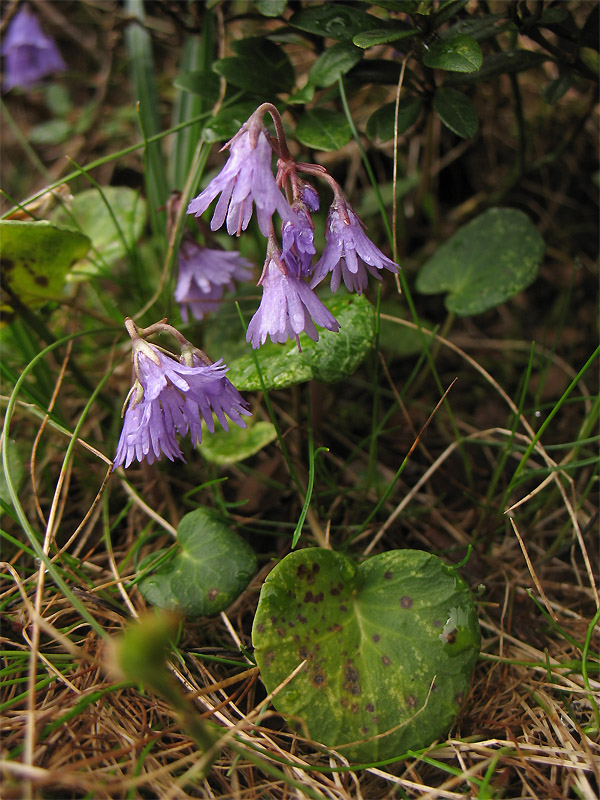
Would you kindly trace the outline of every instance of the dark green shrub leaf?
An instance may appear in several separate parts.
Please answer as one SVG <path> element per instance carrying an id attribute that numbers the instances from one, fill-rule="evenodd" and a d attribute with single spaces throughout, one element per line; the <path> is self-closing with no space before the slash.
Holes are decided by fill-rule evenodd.
<path id="1" fill-rule="evenodd" d="M 190 616 L 205 616 L 218 613 L 232 603 L 246 587 L 257 569 L 256 557 L 251 547 L 210 509 L 198 508 L 183 517 L 178 527 L 176 551 L 151 573 L 138 581 L 138 588 L 148 602 L 162 609 L 175 611 Z M 139 565 L 138 572 L 142 572 L 166 550 L 150 555 Z"/>
<path id="2" fill-rule="evenodd" d="M 146 201 L 132 188 L 107 186 L 102 189 L 105 201 L 97 189 L 88 189 L 74 196 L 67 208 L 60 207 L 54 215 L 54 222 L 79 229 L 91 239 L 94 253 L 89 257 L 91 264 L 77 265 L 73 271 L 73 278 L 79 273 L 86 275 L 98 273 L 104 264 L 109 265 L 125 256 L 142 235 L 147 217 Z M 109 212 L 106 203 L 111 207 L 114 217 Z M 116 219 L 118 227 L 114 224 Z"/>
<path id="3" fill-rule="evenodd" d="M 380 26 L 380 20 L 358 9 L 336 2 L 320 5 L 313 5 L 294 14 L 289 21 L 290 25 L 304 31 L 342 41 L 351 41 L 356 34 Z"/>
<path id="4" fill-rule="evenodd" d="M 236 425 L 229 425 L 229 431 L 217 427 L 213 435 L 207 432 L 203 437 L 199 450 L 207 461 L 222 466 L 233 464 L 242 461 L 258 452 L 277 438 L 277 432 L 271 422 L 259 421 L 253 424 L 249 424 L 247 428 L 241 428 Z"/>
<path id="5" fill-rule="evenodd" d="M 410 38 L 421 32 L 418 29 L 407 26 L 401 27 L 395 25 L 391 25 L 385 28 L 378 28 L 357 34 L 353 38 L 353 43 L 357 46 L 364 49 L 377 45 L 383 44 Z"/>
<path id="6" fill-rule="evenodd" d="M 454 16 L 467 4 L 468 0 L 443 0 L 438 4 L 438 8 L 432 16 L 432 27 L 435 29 L 439 28 L 441 25 Z"/>
<path id="7" fill-rule="evenodd" d="M 255 5 L 257 9 L 263 16 L 270 17 L 276 17 L 281 15 L 285 10 L 287 4 L 287 0 L 255 0 Z"/>
<path id="8" fill-rule="evenodd" d="M 209 120 L 203 130 L 203 135 L 206 141 L 211 143 L 229 141 L 257 108 L 257 103 L 254 101 L 246 101 L 225 108 Z"/>
<path id="9" fill-rule="evenodd" d="M 521 72 L 537 66 L 550 59 L 543 53 L 521 50 L 514 50 L 500 53 L 494 53 L 485 57 L 479 71 L 469 74 L 454 74 L 445 81 L 447 85 L 473 83 L 491 79 L 501 74 Z"/>
<path id="10" fill-rule="evenodd" d="M 272 570 L 263 585 L 253 626 L 255 654 L 267 692 L 275 689 L 306 659 L 305 666 L 272 700 L 280 712 L 304 719 L 311 738 L 337 749 L 351 761 L 369 762 L 401 755 L 409 749 L 425 747 L 448 731 L 467 693 L 480 645 L 479 623 L 469 589 L 457 572 L 434 555 L 412 550 L 387 551 L 357 566 L 341 553 L 313 548 L 290 553 Z"/>
<path id="11" fill-rule="evenodd" d="M 360 61 L 363 55 L 362 51 L 349 42 L 338 42 L 323 52 L 311 67 L 309 75 L 309 82 L 317 87 L 324 87 L 329 86 L 336 82 L 340 76 L 345 74 Z"/>
<path id="12" fill-rule="evenodd" d="M 423 57 L 423 63 L 430 68 L 436 68 L 454 72 L 469 73 L 475 72 L 480 69 L 483 59 L 481 49 L 476 40 L 469 36 L 462 34 L 449 38 L 439 39 L 433 42 Z"/>
<path id="13" fill-rule="evenodd" d="M 461 138 L 470 138 L 477 133 L 479 123 L 475 107 L 469 97 L 461 92 L 444 86 L 436 91 L 433 104 L 434 109 L 444 124 Z"/>
<path id="14" fill-rule="evenodd" d="M 49 222 L 17 221 L 1 220 L 0 225 L 2 284 L 22 302 L 30 306 L 40 305 L 50 298 L 57 298 L 61 295 L 67 274 L 75 262 L 84 257 L 90 248 L 91 242 L 87 235 L 55 225 Z M 9 299 L 3 298 L 2 305 L 5 311 L 8 307 Z"/>
<path id="15" fill-rule="evenodd" d="M 264 37 L 258 37 L 234 41 L 232 46 L 238 55 L 221 59 L 215 62 L 213 66 L 216 72 L 225 77 L 231 85 L 262 96 L 267 96 L 290 92 L 294 85 L 295 78 L 293 66 L 286 52 L 277 44 Z"/>
<path id="16" fill-rule="evenodd" d="M 311 111 L 306 111 L 298 120 L 295 132 L 296 137 L 303 145 L 317 150 L 328 151 L 341 149 L 350 140 L 352 133 L 346 116 L 342 113 L 319 108 Z"/>
<path id="17" fill-rule="evenodd" d="M 179 74 L 172 84 L 179 90 L 197 95 L 205 99 L 210 107 L 217 102 L 220 91 L 220 79 L 214 72 L 210 71 L 198 70 Z"/>
<path id="18" fill-rule="evenodd" d="M 395 112 L 396 103 L 392 102 L 380 107 L 372 114 L 367 123 L 366 128 L 367 136 L 372 139 L 377 139 L 383 142 L 394 138 Z M 415 123 L 419 116 L 422 106 L 422 98 L 414 97 L 408 97 L 399 101 L 398 108 L 398 134 L 402 134 Z"/>
<path id="19" fill-rule="evenodd" d="M 507 30 L 516 30 L 516 27 L 512 21 L 507 21 L 505 16 L 501 14 L 491 14 L 481 17 L 470 17 L 456 22 L 442 34 L 442 38 L 451 38 L 459 34 L 464 34 L 469 36 L 478 41 L 482 41 L 503 32 Z"/>
<path id="20" fill-rule="evenodd" d="M 291 341 L 283 345 L 266 342 L 256 353 L 264 380 L 267 389 L 280 389 L 313 379 L 324 382 L 335 382 L 353 373 L 371 348 L 375 333 L 375 315 L 373 307 L 365 297 L 340 293 L 327 300 L 325 304 L 340 323 L 340 331 L 336 333 L 319 329 L 319 342 L 314 342 L 304 334 L 300 335 L 302 352 L 298 352 L 297 344 Z M 246 355 L 231 362 L 228 376 L 239 391 L 260 390 L 261 386 L 252 355 Z"/>
<path id="21" fill-rule="evenodd" d="M 416 284 L 418 291 L 428 295 L 447 291 L 446 306 L 448 310 L 462 316 L 477 314 L 499 305 L 529 285 L 537 275 L 544 251 L 544 242 L 541 236 L 526 214 L 516 209 L 504 208 L 495 208 L 488 210 L 461 228 L 437 250 L 433 257 L 426 262 L 419 273 Z"/>

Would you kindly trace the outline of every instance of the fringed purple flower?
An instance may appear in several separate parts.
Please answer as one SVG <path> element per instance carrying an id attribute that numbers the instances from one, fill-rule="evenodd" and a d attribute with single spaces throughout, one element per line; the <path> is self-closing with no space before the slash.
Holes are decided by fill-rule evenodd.
<path id="1" fill-rule="evenodd" d="M 288 268 L 292 271 L 296 270 L 297 277 L 309 277 L 313 270 L 312 259 L 316 252 L 314 244 L 314 231 L 311 219 L 303 209 L 296 209 L 292 218 L 284 222 L 282 228 L 282 258 Z"/>
<path id="2" fill-rule="evenodd" d="M 227 251 L 204 248 L 192 239 L 183 239 L 178 258 L 179 272 L 174 295 L 184 321 L 188 322 L 188 311 L 197 320 L 202 319 L 205 314 L 218 309 L 224 292 L 235 288 L 235 281 L 249 281 L 252 276 L 252 263 L 235 251 Z"/>
<path id="3" fill-rule="evenodd" d="M 361 294 L 368 285 L 367 269 L 377 280 L 382 279 L 377 271 L 384 268 L 394 273 L 398 272 L 398 265 L 382 253 L 366 235 L 358 217 L 351 207 L 339 198 L 331 207 L 328 217 L 326 229 L 326 245 L 323 253 L 316 265 L 310 285 L 312 289 L 324 279 L 327 274 L 331 272 L 331 290 L 336 293 L 342 278 L 348 290 Z"/>
<path id="4" fill-rule="evenodd" d="M 127 401 L 123 427 L 114 462 L 113 469 L 121 465 L 128 467 L 134 459 L 141 462 L 144 458 L 151 464 L 164 454 L 172 461 L 176 458 L 184 459 L 175 437 L 176 432 L 183 436 L 189 432 L 194 446 L 202 440 L 202 418 L 210 432 L 214 432 L 213 412 L 223 427 L 228 430 L 228 418 L 241 427 L 246 427 L 242 415 L 251 415 L 247 404 L 226 377 L 226 367 L 219 362 L 207 364 L 190 345 L 184 357 L 189 363 L 181 363 L 135 335 L 133 339 L 133 362 L 136 378 Z"/>
<path id="5" fill-rule="evenodd" d="M 257 348 L 266 341 L 268 335 L 273 342 L 281 343 L 294 338 L 299 344 L 299 335 L 303 330 L 313 341 L 318 341 L 318 333 L 314 323 L 335 332 L 339 330 L 338 322 L 307 285 L 291 271 L 287 271 L 283 265 L 278 265 L 274 259 L 269 258 L 262 279 L 263 294 L 259 308 L 249 323 L 246 340 L 251 343 L 253 348 Z"/>
<path id="6" fill-rule="evenodd" d="M 53 39 L 43 33 L 36 16 L 24 5 L 15 16 L 9 25 L 1 51 L 5 59 L 3 88 L 7 90 L 17 86 L 28 90 L 48 74 L 65 70 L 66 66 Z"/>
<path id="7" fill-rule="evenodd" d="M 247 123 L 229 143 L 230 157 L 221 171 L 195 199 L 190 202 L 187 213 L 199 216 L 205 211 L 217 195 L 221 195 L 217 203 L 210 227 L 214 231 L 221 227 L 226 218 L 227 232 L 231 235 L 238 235 L 247 228 L 252 214 L 253 202 L 256 206 L 258 223 L 261 231 L 265 236 L 269 236 L 271 217 L 276 210 L 283 220 L 290 218 L 292 213 L 290 206 L 278 187 L 272 169 L 272 149 L 266 134 L 262 128 L 252 130 L 253 136 Z"/>

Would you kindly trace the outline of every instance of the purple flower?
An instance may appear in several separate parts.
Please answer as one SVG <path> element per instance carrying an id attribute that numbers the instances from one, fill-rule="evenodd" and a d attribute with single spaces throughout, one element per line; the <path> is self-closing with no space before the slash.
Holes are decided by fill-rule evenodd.
<path id="1" fill-rule="evenodd" d="M 66 66 L 53 39 L 44 34 L 35 15 L 29 11 L 28 6 L 23 6 L 10 23 L 1 51 L 5 59 L 4 89 L 8 90 L 16 86 L 26 89 L 31 88 L 49 73 L 66 70 Z"/>
<path id="2" fill-rule="evenodd" d="M 314 244 L 314 231 L 312 223 L 307 213 L 301 209 L 296 209 L 292 218 L 284 222 L 282 228 L 282 259 L 290 270 L 294 271 L 298 277 L 308 277 L 312 272 L 312 257 L 316 252 Z"/>
<path id="3" fill-rule="evenodd" d="M 141 462 L 145 457 L 150 465 L 164 454 L 172 461 L 183 456 L 176 441 L 175 434 L 186 435 L 189 431 L 194 445 L 201 443 L 203 418 L 210 433 L 214 432 L 213 411 L 223 427 L 228 430 L 227 416 L 240 427 L 246 427 L 242 415 L 250 415 L 247 404 L 225 375 L 227 369 L 219 362 L 205 364 L 192 348 L 189 358 L 190 365 L 178 361 L 138 337 L 133 341 L 133 361 L 136 378 L 130 394 L 113 468 L 122 465 L 128 467 L 134 458 Z"/>
<path id="4" fill-rule="evenodd" d="M 275 342 L 283 343 L 292 337 L 299 343 L 298 334 L 303 331 L 314 341 L 318 341 L 318 334 L 313 321 L 329 330 L 337 332 L 339 328 L 338 322 L 307 285 L 290 271 L 286 271 L 270 257 L 262 278 L 263 294 L 259 308 L 249 323 L 246 340 L 252 343 L 252 348 L 257 348 L 266 341 L 267 335 Z"/>
<path id="5" fill-rule="evenodd" d="M 338 289 L 342 278 L 348 290 L 361 294 L 367 286 L 368 281 L 367 270 L 379 280 L 381 279 L 377 271 L 385 268 L 394 273 L 398 273 L 398 265 L 382 253 L 365 234 L 358 216 L 344 201 L 338 199 L 331 207 L 328 217 L 326 229 L 326 245 L 323 253 L 316 265 L 310 287 L 314 288 L 328 273 L 332 272 L 331 289 L 334 293 Z"/>
<path id="6" fill-rule="evenodd" d="M 307 183 L 303 182 L 302 189 L 302 200 L 311 211 L 316 212 L 319 210 L 320 202 L 318 194 L 314 187 Z"/>
<path id="7" fill-rule="evenodd" d="M 175 291 L 175 299 L 179 304 L 182 319 L 187 323 L 189 310 L 196 320 L 202 319 L 204 314 L 216 310 L 219 306 L 225 290 L 231 290 L 235 288 L 234 280 L 247 282 L 252 276 L 252 264 L 237 252 L 209 249 L 201 246 L 194 239 L 184 239 L 179 252 L 178 260 L 179 268 L 178 279 Z"/>
<path id="8" fill-rule="evenodd" d="M 229 143 L 230 153 L 229 159 L 222 170 L 195 199 L 190 202 L 187 212 L 198 217 L 205 211 L 216 196 L 220 194 L 210 226 L 213 231 L 221 227 L 226 218 L 226 225 L 229 235 L 238 235 L 247 228 L 252 214 L 253 202 L 256 206 L 258 222 L 261 231 L 265 236 L 269 235 L 271 217 L 276 210 L 284 221 L 292 216 L 291 208 L 278 187 L 272 171 L 272 150 L 264 129 L 259 129 L 254 139 L 250 134 L 249 128 L 243 127 Z"/>

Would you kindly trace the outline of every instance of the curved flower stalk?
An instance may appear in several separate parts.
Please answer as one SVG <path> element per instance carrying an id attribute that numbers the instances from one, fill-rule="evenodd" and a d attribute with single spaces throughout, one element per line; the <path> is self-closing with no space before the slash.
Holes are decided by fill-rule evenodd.
<path id="1" fill-rule="evenodd" d="M 179 271 L 174 296 L 179 306 L 182 319 L 187 323 L 190 311 L 194 319 L 201 320 L 206 313 L 213 312 L 219 308 L 224 292 L 235 288 L 235 281 L 245 282 L 251 280 L 253 265 L 236 251 L 215 250 L 204 247 L 191 238 L 184 238 L 179 251 L 178 260 Z"/>
<path id="2" fill-rule="evenodd" d="M 310 285 L 312 289 L 323 280 L 327 274 L 331 272 L 331 291 L 336 292 L 340 285 L 342 278 L 348 290 L 360 294 L 366 289 L 368 282 L 367 269 L 376 279 L 381 280 L 378 271 L 384 268 L 396 274 L 399 269 L 398 265 L 382 253 L 367 236 L 357 215 L 341 196 L 337 196 L 330 209 L 326 227 L 326 245 L 322 255 L 316 265 Z"/>
<path id="3" fill-rule="evenodd" d="M 141 462 L 144 458 L 151 464 L 165 455 L 172 461 L 176 458 L 184 459 L 176 439 L 176 433 L 182 436 L 190 433 L 193 445 L 200 444 L 202 437 L 202 419 L 206 423 L 208 430 L 214 432 L 213 411 L 223 428 L 228 431 L 228 418 L 241 427 L 245 427 L 243 416 L 250 415 L 248 405 L 226 377 L 226 367 L 220 362 L 212 363 L 203 352 L 195 348 L 177 331 L 163 321 L 140 332 L 129 317 L 124 321 L 133 343 L 132 353 L 134 382 L 127 399 L 123 426 L 112 469 L 122 465 L 128 467 L 134 459 Z M 159 331 L 171 332 L 180 342 L 182 353 L 180 361 L 141 338 Z"/>
<path id="4" fill-rule="evenodd" d="M 14 87 L 29 89 L 50 73 L 66 70 L 66 65 L 53 39 L 43 33 L 36 16 L 24 5 L 11 21 L 1 51 L 5 61 L 3 88 L 8 90 Z"/>
<path id="5" fill-rule="evenodd" d="M 263 235 L 269 236 L 272 215 L 276 210 L 284 221 L 293 215 L 289 204 L 279 189 L 272 171 L 272 148 L 266 132 L 259 117 L 253 115 L 226 146 L 230 149 L 230 156 L 224 168 L 188 206 L 188 213 L 198 217 L 205 211 L 216 196 L 220 194 L 210 226 L 213 231 L 219 229 L 226 220 L 227 232 L 231 235 L 238 235 L 247 228 L 252 214 L 253 203 L 256 207 L 258 223 Z"/>
<path id="6" fill-rule="evenodd" d="M 307 285 L 298 277 L 299 265 L 296 271 L 287 269 L 280 259 L 269 254 L 261 279 L 263 294 L 259 308 L 248 325 L 246 340 L 251 343 L 253 348 L 257 348 L 266 341 L 268 335 L 273 342 L 283 343 L 289 339 L 296 339 L 299 348 L 299 334 L 304 331 L 313 341 L 318 341 L 318 333 L 314 323 L 334 332 L 339 330 L 338 322 Z"/>

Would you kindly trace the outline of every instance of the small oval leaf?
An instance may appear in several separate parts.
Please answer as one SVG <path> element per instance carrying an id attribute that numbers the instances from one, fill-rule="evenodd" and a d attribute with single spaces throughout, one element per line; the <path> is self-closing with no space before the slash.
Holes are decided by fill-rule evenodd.
<path id="1" fill-rule="evenodd" d="M 393 101 L 377 109 L 368 120 L 366 127 L 366 132 L 369 137 L 383 142 L 394 138 L 394 131 L 396 111 L 396 105 Z M 408 97 L 400 100 L 398 106 L 398 135 L 402 134 L 416 122 L 422 109 L 422 100 L 418 97 Z"/>
<path id="2" fill-rule="evenodd" d="M 408 27 L 402 27 L 391 26 L 384 28 L 379 28 L 360 33 L 353 37 L 353 43 L 358 47 L 365 49 L 373 46 L 397 41 L 410 38 L 419 33 L 419 29 Z"/>
<path id="3" fill-rule="evenodd" d="M 435 92 L 433 104 L 434 109 L 442 121 L 449 129 L 462 138 L 471 138 L 477 133 L 479 122 L 476 109 L 469 97 L 453 88 L 442 87 Z"/>
<path id="4" fill-rule="evenodd" d="M 537 275 L 544 251 L 544 242 L 540 234 L 525 213 L 516 209 L 506 208 L 494 208 L 486 211 L 459 229 L 422 267 L 417 279 L 417 290 L 425 294 L 449 292 L 446 298 L 446 306 L 449 311 L 462 316 L 477 314 L 499 305 L 529 285 Z"/>
<path id="5" fill-rule="evenodd" d="M 326 151 L 338 150 L 345 146 L 352 136 L 352 132 L 346 116 L 342 113 L 323 109 L 315 109 L 304 113 L 298 120 L 295 133 L 296 137 L 303 145 L 317 150 Z"/>
<path id="6" fill-rule="evenodd" d="M 336 2 L 319 5 L 312 5 L 294 14 L 289 21 L 290 25 L 304 31 L 342 41 L 351 41 L 356 34 L 376 27 L 381 22 L 376 18 L 359 9 L 351 7 Z"/>
<path id="7" fill-rule="evenodd" d="M 363 56 L 362 51 L 351 43 L 339 42 L 323 52 L 311 67 L 309 75 L 309 83 L 317 87 L 326 87 L 331 85 L 358 63 Z"/>
<path id="8" fill-rule="evenodd" d="M 305 666 L 272 700 L 279 711 L 305 720 L 310 737 L 340 750 L 349 760 L 367 762 L 402 756 L 407 750 L 425 747 L 448 731 L 469 688 L 480 645 L 479 625 L 471 594 L 456 570 L 429 553 L 411 550 L 388 551 L 357 566 L 344 555 L 332 551 L 312 548 L 288 554 L 271 572 L 263 585 L 253 626 L 254 653 L 268 692 L 280 686 L 304 660 Z"/>
<path id="9" fill-rule="evenodd" d="M 473 37 L 461 34 L 448 38 L 435 40 L 423 57 L 423 63 L 430 68 L 442 69 L 448 71 L 466 73 L 476 72 L 482 65 L 483 57 L 481 49 L 477 41 Z"/>
<path id="10" fill-rule="evenodd" d="M 354 372 L 371 348 L 375 333 L 375 310 L 364 296 L 341 294 L 328 299 L 325 304 L 340 323 L 340 331 L 336 333 L 319 329 L 319 342 L 314 342 L 304 334 L 300 335 L 301 353 L 294 341 L 283 345 L 268 342 L 255 352 L 265 385 L 267 389 L 280 389 L 313 379 L 324 382 L 333 382 L 343 379 Z M 261 390 L 261 384 L 252 355 L 245 355 L 231 362 L 228 376 L 239 391 Z"/>
<path id="11" fill-rule="evenodd" d="M 256 557 L 251 547 L 210 509 L 199 508 L 183 516 L 178 528 L 176 551 L 172 557 L 167 559 L 152 573 L 141 578 L 138 583 L 138 588 L 147 601 L 162 609 L 175 611 L 190 616 L 206 616 L 218 613 L 232 603 L 246 587 L 257 569 Z M 154 552 L 139 565 L 138 572 L 142 571 L 161 554 Z"/>

